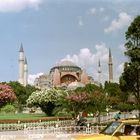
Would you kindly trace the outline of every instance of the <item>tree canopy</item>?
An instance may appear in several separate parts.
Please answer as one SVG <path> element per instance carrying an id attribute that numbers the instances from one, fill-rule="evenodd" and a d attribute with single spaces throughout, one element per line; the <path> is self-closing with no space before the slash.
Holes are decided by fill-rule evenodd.
<path id="1" fill-rule="evenodd" d="M 53 115 L 53 111 L 56 106 L 56 103 L 61 99 L 59 98 L 63 98 L 63 95 L 64 97 L 67 93 L 66 91 L 53 88 L 51 89 L 45 89 L 41 91 L 36 91 L 32 93 L 29 97 L 27 101 L 27 105 L 30 107 L 35 106 L 39 107 L 43 110 L 42 111 L 46 113 L 46 115 L 51 116 Z"/>
<path id="2" fill-rule="evenodd" d="M 125 63 L 124 67 L 124 71 L 121 76 L 120 79 L 120 85 L 122 90 L 124 91 L 128 91 L 134 95 L 136 100 L 137 101 L 135 101 L 139 110 L 140 110 L 140 16 L 137 16 L 132 22 L 128 28 L 128 29 L 125 34 L 126 40 L 125 46 L 126 50 L 125 54 L 128 58 L 128 62 Z"/>
<path id="3" fill-rule="evenodd" d="M 18 103 L 21 104 L 26 104 L 26 101 L 31 94 L 33 92 L 37 90 L 34 86 L 28 85 L 25 87 L 18 82 L 13 81 L 9 81 L 11 82 L 7 83 L 10 87 L 11 85 L 11 87 L 16 95 Z"/>

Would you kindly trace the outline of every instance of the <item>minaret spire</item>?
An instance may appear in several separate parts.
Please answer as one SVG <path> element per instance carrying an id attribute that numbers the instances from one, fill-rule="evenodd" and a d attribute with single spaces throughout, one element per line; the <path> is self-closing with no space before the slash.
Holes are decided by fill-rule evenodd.
<path id="1" fill-rule="evenodd" d="M 20 48 L 19 52 L 24 52 L 22 42 Z"/>
<path id="2" fill-rule="evenodd" d="M 24 54 L 24 51 L 22 43 L 21 44 L 19 51 L 19 80 L 18 78 L 19 83 L 25 86 L 28 84 L 28 69 L 27 60 Z"/>
<path id="3" fill-rule="evenodd" d="M 22 42 L 19 50 L 19 81 L 18 79 L 19 83 L 24 84 L 24 52 Z"/>
<path id="4" fill-rule="evenodd" d="M 100 60 L 99 58 L 98 65 L 98 82 L 101 83 L 101 71 L 102 73 L 101 68 Z"/>
<path id="5" fill-rule="evenodd" d="M 109 82 L 112 82 L 113 80 L 113 65 L 112 60 L 111 49 L 109 47 L 109 60 L 108 64 L 109 72 Z"/>
<path id="6" fill-rule="evenodd" d="M 24 85 L 25 87 L 28 83 L 28 66 L 26 57 L 25 56 L 24 65 Z"/>

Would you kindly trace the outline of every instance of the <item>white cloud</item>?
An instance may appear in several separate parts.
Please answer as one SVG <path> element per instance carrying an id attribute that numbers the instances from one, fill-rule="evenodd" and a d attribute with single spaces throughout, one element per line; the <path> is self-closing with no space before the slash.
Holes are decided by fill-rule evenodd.
<path id="1" fill-rule="evenodd" d="M 113 78 L 114 80 L 112 81 L 117 82 L 119 82 L 119 79 L 124 69 L 124 62 L 119 64 L 116 66 L 116 69 L 114 69 L 114 73 Z"/>
<path id="2" fill-rule="evenodd" d="M 102 43 L 103 44 L 97 44 L 95 47 L 97 51 L 95 55 L 94 56 L 95 61 L 97 57 L 99 60 L 99 57 L 102 62 L 108 62 L 108 47 L 107 49 L 106 44 Z M 97 59 L 97 61 L 98 61 L 98 60 Z"/>
<path id="3" fill-rule="evenodd" d="M 88 10 L 88 14 L 94 15 L 96 12 L 96 8 L 91 8 Z"/>
<path id="4" fill-rule="evenodd" d="M 132 21 L 131 16 L 124 12 L 122 12 L 121 14 L 120 12 L 118 19 L 114 19 L 111 23 L 111 24 L 108 28 L 104 29 L 104 32 L 108 33 L 111 32 L 116 32 L 118 30 L 122 29 L 123 27 L 128 26 L 128 25 L 131 21 L 131 19 Z"/>
<path id="5" fill-rule="evenodd" d="M 20 11 L 28 7 L 31 8 L 38 9 L 40 4 L 41 4 L 42 0 L 0 0 L 0 12 L 15 12 Z"/>
<path id="6" fill-rule="evenodd" d="M 78 19 L 78 25 L 80 26 L 84 26 L 84 24 L 83 20 L 81 16 L 79 16 Z"/>
<path id="7" fill-rule="evenodd" d="M 73 62 L 82 68 L 86 69 L 89 74 L 92 75 L 95 80 L 99 79 L 98 78 L 98 64 L 99 58 L 102 66 L 104 65 L 107 66 L 108 60 L 108 51 L 109 53 L 107 46 L 106 48 L 106 44 L 102 43 L 100 44 L 95 45 L 95 50 L 94 54 L 89 48 L 84 48 L 80 49 L 79 53 L 78 54 L 70 55 L 69 54 L 63 59 L 61 60 L 69 60 Z M 105 75 L 107 70 L 105 70 L 102 75 L 104 76 Z M 105 80 L 106 76 L 104 79 Z"/>
<path id="8" fill-rule="evenodd" d="M 99 10 L 100 12 L 104 12 L 104 8 L 102 6 Z"/>
<path id="9" fill-rule="evenodd" d="M 121 44 L 120 46 L 119 44 L 119 48 L 122 52 L 126 51 L 126 49 L 124 45 L 125 44 Z"/>
<path id="10" fill-rule="evenodd" d="M 80 49 L 80 50 L 79 54 L 75 54 L 71 56 L 69 54 L 63 59 L 67 59 L 72 61 L 78 65 L 80 65 L 80 66 L 85 68 L 88 67 L 93 67 L 93 65 L 97 64 L 99 59 L 103 62 L 107 62 L 108 60 L 108 49 L 104 43 L 100 44 L 97 44 L 95 47 L 96 51 L 97 52 L 93 53 L 87 48 L 84 48 Z"/>
<path id="11" fill-rule="evenodd" d="M 111 18 L 109 16 L 105 16 L 101 19 L 104 21 L 107 21 Z"/>
<path id="12" fill-rule="evenodd" d="M 118 67 L 117 71 L 120 73 L 122 73 L 124 68 L 124 63 L 121 63 Z M 119 73 L 119 75 L 120 75 L 120 74 Z"/>
<path id="13" fill-rule="evenodd" d="M 104 12 L 105 10 L 103 7 L 99 8 L 93 8 L 95 7 L 88 9 L 88 12 L 87 13 L 91 15 L 95 15 L 95 14 Z"/>
<path id="14" fill-rule="evenodd" d="M 121 65 L 120 63 L 114 71 L 115 75 L 114 73 L 114 82 L 119 82 L 120 75 L 121 75 L 124 69 L 124 63 L 121 63 Z"/>
<path id="15" fill-rule="evenodd" d="M 44 74 L 45 73 L 39 73 L 32 75 L 30 74 L 28 77 L 28 83 L 32 85 L 34 84 L 34 80 L 38 77 Z"/>

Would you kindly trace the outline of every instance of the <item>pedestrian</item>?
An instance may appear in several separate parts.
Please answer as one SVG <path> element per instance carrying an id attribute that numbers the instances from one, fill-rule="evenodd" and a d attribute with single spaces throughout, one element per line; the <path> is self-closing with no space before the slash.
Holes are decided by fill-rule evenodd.
<path id="1" fill-rule="evenodd" d="M 116 121 L 120 119 L 121 112 L 119 112 L 115 114 L 114 117 L 114 118 Z"/>

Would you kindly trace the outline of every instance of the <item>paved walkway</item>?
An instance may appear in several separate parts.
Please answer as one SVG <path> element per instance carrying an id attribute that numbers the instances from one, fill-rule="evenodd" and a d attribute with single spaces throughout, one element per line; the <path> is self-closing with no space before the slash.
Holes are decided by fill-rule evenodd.
<path id="1" fill-rule="evenodd" d="M 9 131 L 5 132 L 0 132 L 0 140 L 72 140 L 72 138 L 73 138 L 78 134 L 64 134 L 60 133 L 54 134 L 52 133 L 48 134 L 42 133 L 39 131 L 36 133 L 29 131 L 31 132 L 17 131 Z"/>

